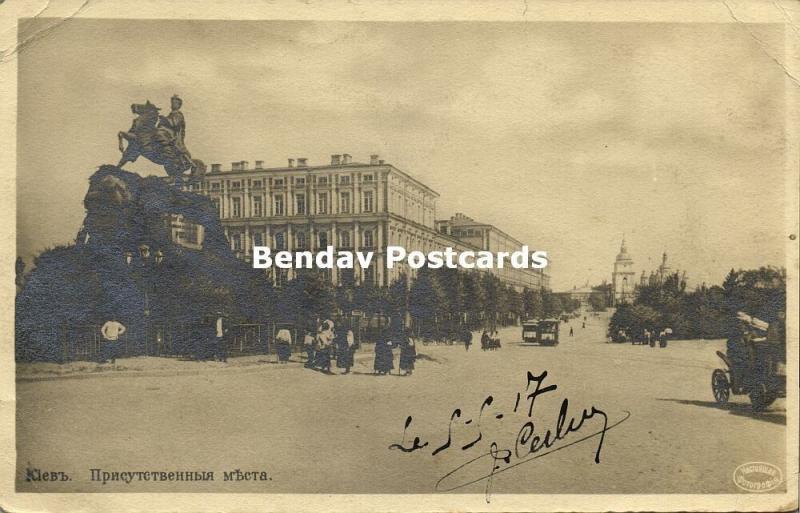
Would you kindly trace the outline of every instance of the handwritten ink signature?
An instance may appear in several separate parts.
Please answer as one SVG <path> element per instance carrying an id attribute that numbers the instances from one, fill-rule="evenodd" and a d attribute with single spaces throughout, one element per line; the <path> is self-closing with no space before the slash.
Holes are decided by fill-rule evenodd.
<path id="1" fill-rule="evenodd" d="M 486 410 L 494 404 L 494 396 L 485 397 L 474 425 L 477 429 L 477 437 L 460 446 L 460 450 L 469 453 L 472 457 L 441 477 L 435 485 L 436 491 L 445 492 L 456 490 L 486 480 L 486 501 L 490 501 L 492 480 L 497 475 L 539 458 L 593 438 L 597 438 L 594 462 L 599 464 L 606 433 L 629 418 L 630 412 L 625 411 L 623 416 L 610 424 L 606 412 L 594 405 L 581 411 L 580 415 L 571 415 L 569 398 L 562 399 L 555 425 L 542 431 L 537 429 L 534 408 L 537 398 L 557 390 L 557 384 L 544 384 L 548 374 L 546 370 L 536 376 L 528 370 L 526 387 L 523 393 L 517 392 L 513 412 L 518 413 L 522 399 L 528 402 L 525 422 L 520 427 L 512 444 L 503 447 L 496 441 L 487 441 L 481 450 L 484 435 L 481 425 L 485 417 L 490 417 L 499 422 L 506 416 L 502 413 L 485 414 Z M 401 442 L 389 444 L 389 449 L 412 453 L 425 449 L 430 444 L 418 435 L 409 440 L 408 431 L 413 421 L 412 415 L 406 418 Z M 454 443 L 454 427 L 464 414 L 460 408 L 455 408 L 450 416 L 446 441 L 431 452 L 432 457 L 451 449 Z M 598 419 L 593 430 L 589 431 L 587 427 L 592 419 Z M 472 427 L 474 419 L 466 419 L 461 424 Z"/>

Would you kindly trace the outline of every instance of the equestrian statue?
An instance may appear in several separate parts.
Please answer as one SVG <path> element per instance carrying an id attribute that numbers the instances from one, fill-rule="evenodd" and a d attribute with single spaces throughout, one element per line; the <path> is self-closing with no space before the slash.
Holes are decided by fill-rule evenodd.
<path id="1" fill-rule="evenodd" d="M 174 178 L 176 184 L 180 184 L 186 171 L 190 171 L 190 181 L 201 180 L 206 170 L 205 164 L 201 160 L 193 159 L 184 142 L 186 127 L 184 116 L 181 111 L 182 101 L 176 94 L 171 99 L 171 111 L 166 117 L 159 114 L 160 109 L 148 100 L 145 104 L 131 104 L 131 110 L 136 116 L 129 131 L 118 133 L 119 150 L 122 154 L 118 167 L 137 160 L 139 156 L 143 156 L 154 163 L 163 166 L 170 177 Z M 122 143 L 127 140 L 127 147 Z"/>

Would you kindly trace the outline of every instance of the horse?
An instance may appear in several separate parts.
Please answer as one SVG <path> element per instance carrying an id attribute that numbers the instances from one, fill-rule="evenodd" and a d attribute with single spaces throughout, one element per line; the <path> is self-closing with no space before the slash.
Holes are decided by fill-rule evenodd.
<path id="1" fill-rule="evenodd" d="M 118 145 L 122 156 L 117 166 L 121 168 L 125 164 L 129 162 L 135 162 L 139 156 L 143 156 L 154 163 L 163 166 L 168 175 L 180 183 L 183 173 L 190 170 L 192 180 L 200 180 L 205 173 L 206 167 L 202 160 L 192 159 L 178 147 L 175 137 L 170 130 L 159 126 L 160 117 L 158 111 L 161 110 L 148 100 L 145 104 L 131 104 L 131 112 L 137 116 L 128 132 L 118 132 Z M 127 147 L 123 146 L 123 140 L 128 142 Z"/>

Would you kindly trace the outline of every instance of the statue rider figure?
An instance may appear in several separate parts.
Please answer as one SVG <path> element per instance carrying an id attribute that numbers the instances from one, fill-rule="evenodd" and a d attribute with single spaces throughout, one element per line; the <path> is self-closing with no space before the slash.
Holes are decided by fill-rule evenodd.
<path id="1" fill-rule="evenodd" d="M 121 167 L 128 162 L 134 162 L 141 156 L 158 165 L 163 166 L 168 175 L 179 183 L 184 172 L 191 171 L 191 180 L 200 180 L 205 172 L 205 165 L 201 160 L 193 159 L 185 144 L 186 124 L 181 109 L 183 103 L 180 97 L 173 95 L 171 99 L 171 112 L 165 116 L 159 115 L 159 108 L 148 101 L 143 104 L 131 104 L 131 110 L 136 116 L 129 131 L 117 133 L 119 148 L 122 156 L 117 166 Z"/>
<path id="2" fill-rule="evenodd" d="M 182 99 L 176 94 L 171 97 L 171 112 L 166 116 L 159 116 L 159 129 L 164 129 L 168 131 L 169 135 L 174 142 L 176 147 L 182 154 L 185 161 L 191 166 L 191 155 L 185 145 L 185 138 L 186 126 L 184 117 L 181 111 L 182 103 Z"/>

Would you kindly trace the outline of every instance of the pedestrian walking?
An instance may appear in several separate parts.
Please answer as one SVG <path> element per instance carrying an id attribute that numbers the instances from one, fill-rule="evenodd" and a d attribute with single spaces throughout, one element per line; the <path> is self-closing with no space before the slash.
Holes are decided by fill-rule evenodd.
<path id="1" fill-rule="evenodd" d="M 582 328 L 585 329 L 586 325 L 586 324 L 584 321 L 582 324 Z"/>
<path id="2" fill-rule="evenodd" d="M 501 348 L 501 343 L 499 335 L 499 332 L 495 329 L 492 334 L 490 338 L 490 343 L 492 350 L 496 350 Z"/>
<path id="3" fill-rule="evenodd" d="M 375 351 L 374 370 L 377 375 L 385 375 L 390 372 L 394 368 L 393 363 L 392 343 L 384 337 L 382 334 L 375 344 Z"/>
<path id="4" fill-rule="evenodd" d="M 411 335 L 410 329 L 408 330 L 403 337 L 400 347 L 400 352 L 399 367 L 405 376 L 409 376 L 412 374 L 415 367 L 415 361 L 417 356 L 414 339 Z"/>
<path id="5" fill-rule="evenodd" d="M 486 328 L 482 331 L 481 338 L 481 347 L 484 351 L 490 348 L 490 337 Z"/>
<path id="6" fill-rule="evenodd" d="M 467 350 L 468 352 L 472 342 L 472 333 L 466 325 L 462 327 L 461 334 L 461 338 L 464 343 L 466 352 Z"/>
<path id="7" fill-rule="evenodd" d="M 227 337 L 228 329 L 227 320 L 222 312 L 218 312 L 215 322 L 215 335 L 213 347 L 213 353 L 212 357 L 216 360 L 227 362 Z"/>
<path id="8" fill-rule="evenodd" d="M 126 327 L 118 321 L 114 320 L 107 320 L 101 328 L 101 334 L 104 340 L 104 345 L 100 353 L 101 353 L 100 362 L 102 363 L 109 360 L 114 365 L 119 352 L 119 337 L 123 335 L 126 331 Z"/>
<path id="9" fill-rule="evenodd" d="M 354 335 L 351 329 L 346 332 L 341 332 L 341 334 L 337 334 L 336 341 L 336 358 L 337 368 L 344 369 L 343 374 L 349 374 L 350 370 L 354 364 Z"/>
<path id="10" fill-rule="evenodd" d="M 670 328 L 666 328 L 660 333 L 659 340 L 659 347 L 664 349 L 667 345 L 667 340 L 672 331 Z"/>
<path id="11" fill-rule="evenodd" d="M 570 325 L 569 335 L 571 338 L 574 334 L 573 327 L 571 326 Z"/>
<path id="12" fill-rule="evenodd" d="M 307 368 L 313 368 L 315 363 L 316 341 L 314 337 L 310 331 L 306 331 L 303 344 L 307 355 L 307 360 L 304 366 Z"/>
<path id="13" fill-rule="evenodd" d="M 279 363 L 286 364 L 290 358 L 291 352 L 291 334 L 289 330 L 284 328 L 279 330 L 276 336 L 276 351 Z"/>
<path id="14" fill-rule="evenodd" d="M 335 335 L 333 322 L 329 320 L 325 320 L 322 324 L 317 335 L 316 363 L 316 367 L 324 372 L 329 373 L 331 372 L 331 362 L 333 343 Z"/>

